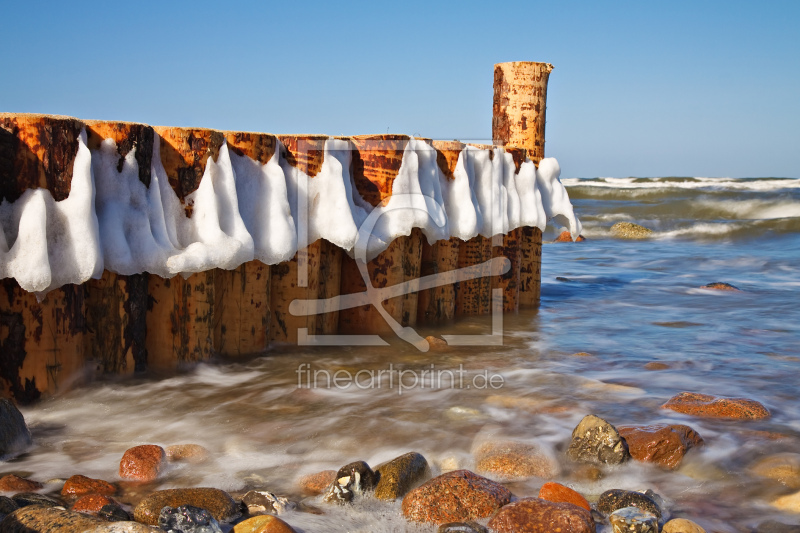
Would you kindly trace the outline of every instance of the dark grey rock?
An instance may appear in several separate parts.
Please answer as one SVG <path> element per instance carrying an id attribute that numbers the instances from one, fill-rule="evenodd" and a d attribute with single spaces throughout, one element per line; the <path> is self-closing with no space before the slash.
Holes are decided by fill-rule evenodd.
<path id="1" fill-rule="evenodd" d="M 478 523 L 473 521 L 469 521 L 465 522 L 453 522 L 440 525 L 436 533 L 487 533 L 488 531 L 485 527 Z"/>
<path id="2" fill-rule="evenodd" d="M 768 520 L 758 525 L 754 532 L 755 533 L 800 533 L 800 525 L 792 525 L 786 524 L 772 520 Z"/>
<path id="3" fill-rule="evenodd" d="M 636 507 L 652 514 L 661 520 L 662 512 L 657 503 L 651 498 L 640 492 L 617 489 L 613 489 L 602 493 L 597 503 L 597 509 L 606 515 L 611 515 L 613 512 L 626 507 Z"/>
<path id="4" fill-rule="evenodd" d="M 374 489 L 378 482 L 378 475 L 369 466 L 365 461 L 356 461 L 341 467 L 337 473 L 335 483 L 345 477 L 352 477 L 349 481 L 352 490 L 357 493 Z"/>
<path id="5" fill-rule="evenodd" d="M 654 514 L 636 507 L 631 506 L 618 509 L 609 515 L 609 519 L 613 533 L 658 533 L 658 520 Z"/>
<path id="6" fill-rule="evenodd" d="M 219 524 L 207 510 L 189 505 L 184 505 L 176 507 L 165 507 L 160 511 L 158 522 L 159 527 L 169 533 L 223 533 Z"/>
<path id="7" fill-rule="evenodd" d="M 25 422 L 22 414 L 10 400 L 4 398 L 0 400 L 0 456 L 4 456 L 17 453 L 23 451 L 32 444 L 32 439 L 31 434 Z"/>
<path id="8" fill-rule="evenodd" d="M 132 519 L 129 513 L 117 505 L 111 504 L 106 504 L 98 511 L 97 516 L 103 519 L 114 522 L 119 521 L 131 521 Z"/>
<path id="9" fill-rule="evenodd" d="M 572 432 L 572 438 L 567 454 L 570 459 L 577 462 L 593 464 L 619 464 L 631 459 L 627 444 L 613 425 L 601 418 L 594 415 L 586 415 Z"/>
<path id="10" fill-rule="evenodd" d="M 52 507 L 65 506 L 64 502 L 54 497 L 32 492 L 24 492 L 16 494 L 12 497 L 13 501 L 20 507 L 24 507 L 34 505 L 38 505 L 46 507 Z"/>
<path id="11" fill-rule="evenodd" d="M 4 516 L 11 513 L 20 507 L 15 501 L 10 498 L 6 496 L 0 496 L 0 514 Z"/>

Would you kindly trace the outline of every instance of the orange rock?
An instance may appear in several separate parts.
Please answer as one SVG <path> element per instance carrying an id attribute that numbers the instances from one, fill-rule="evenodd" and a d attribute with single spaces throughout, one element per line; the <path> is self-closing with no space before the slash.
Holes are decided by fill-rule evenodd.
<path id="1" fill-rule="evenodd" d="M 645 370 L 662 370 L 669 369 L 670 365 L 666 363 L 655 361 L 654 362 L 650 362 L 644 365 Z"/>
<path id="2" fill-rule="evenodd" d="M 564 231 L 552 242 L 557 243 L 570 242 L 581 242 L 587 240 L 581 234 L 573 241 L 571 233 L 568 231 Z"/>
<path id="3" fill-rule="evenodd" d="M 517 480 L 531 477 L 550 478 L 555 477 L 560 471 L 559 465 L 544 451 L 536 445 L 512 441 L 491 441 L 482 445 L 475 451 L 476 471 L 491 478 L 501 480 Z"/>
<path id="4" fill-rule="evenodd" d="M 83 496 L 74 503 L 71 509 L 72 511 L 92 514 L 96 514 L 101 510 L 103 506 L 110 504 L 115 504 L 114 500 L 111 499 L 106 496 L 98 494 L 91 494 Z"/>
<path id="5" fill-rule="evenodd" d="M 743 398 L 726 398 L 703 394 L 687 392 L 682 392 L 663 404 L 662 408 L 670 409 L 678 412 L 695 416 L 711 418 L 721 418 L 745 420 L 757 420 L 770 418 L 770 411 L 760 403 L 754 400 Z"/>
<path id="6" fill-rule="evenodd" d="M 716 290 L 727 291 L 740 291 L 740 289 L 730 284 L 722 282 L 715 282 L 699 287 L 702 289 Z"/>
<path id="7" fill-rule="evenodd" d="M 184 461 L 192 463 L 201 463 L 207 461 L 210 455 L 209 451 L 203 446 L 195 444 L 170 445 L 165 449 L 166 457 L 171 461 Z"/>
<path id="8" fill-rule="evenodd" d="M 687 451 L 691 448 L 705 444 L 702 437 L 689 426 L 676 424 L 672 425 L 658 424 L 647 426 L 621 426 L 617 428 L 620 434 L 627 442 L 631 456 L 638 461 L 651 462 L 669 469 L 674 469 L 678 467 Z"/>
<path id="9" fill-rule="evenodd" d="M 576 505 L 589 511 L 592 510 L 587 500 L 579 493 L 561 484 L 553 482 L 548 482 L 541 487 L 538 498 L 552 502 L 569 503 Z"/>
<path id="10" fill-rule="evenodd" d="M 29 492 L 41 489 L 44 486 L 40 483 L 16 476 L 17 475 L 10 474 L 0 478 L 0 492 Z"/>
<path id="11" fill-rule="evenodd" d="M 66 480 L 61 492 L 62 496 L 69 496 L 67 495 L 79 496 L 89 494 L 108 495 L 112 495 L 116 493 L 116 487 L 110 483 L 99 479 L 94 479 L 81 475 L 75 475 Z"/>
<path id="12" fill-rule="evenodd" d="M 544 532 L 577 533 L 595 533 L 595 524 L 589 511 L 570 503 L 548 501 L 537 498 L 523 498 L 502 508 L 491 520 L 488 524 L 491 531 L 498 533 Z"/>
<path id="13" fill-rule="evenodd" d="M 248 519 L 234 526 L 233 533 L 295 533 L 294 529 L 281 519 L 271 515 L 260 515 Z"/>
<path id="14" fill-rule="evenodd" d="M 161 469 L 164 460 L 166 456 L 164 449 L 156 445 L 140 445 L 126 450 L 120 462 L 119 474 L 121 478 L 138 481 L 152 481 L 156 479 Z"/>
<path id="15" fill-rule="evenodd" d="M 320 494 L 329 486 L 333 483 L 336 477 L 336 470 L 325 470 L 317 473 L 304 476 L 299 480 L 299 484 L 304 493 L 312 495 Z"/>
<path id="16" fill-rule="evenodd" d="M 438 337 L 432 336 L 428 336 L 424 339 L 429 343 L 430 350 L 439 350 L 447 348 L 448 344 L 444 339 Z"/>

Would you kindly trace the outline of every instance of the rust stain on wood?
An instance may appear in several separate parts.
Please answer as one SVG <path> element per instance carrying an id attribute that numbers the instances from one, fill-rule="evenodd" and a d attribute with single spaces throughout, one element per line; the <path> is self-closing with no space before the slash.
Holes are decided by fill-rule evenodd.
<path id="1" fill-rule="evenodd" d="M 433 141 L 431 146 L 436 150 L 437 158 L 437 163 L 441 171 L 448 180 L 453 180 L 458 159 L 462 151 L 466 145 L 458 141 Z"/>
<path id="2" fill-rule="evenodd" d="M 356 187 L 362 198 L 373 206 L 377 206 L 383 199 L 391 195 L 393 182 L 397 175 L 402 163 L 403 154 L 410 138 L 404 135 L 385 134 L 387 135 L 368 135 L 351 137 L 351 141 L 355 147 L 352 160 L 352 171 Z"/>
<path id="3" fill-rule="evenodd" d="M 273 156 L 275 152 L 277 144 L 277 138 L 273 135 L 260 133 L 240 132 L 225 132 L 226 139 L 230 150 L 240 156 L 246 156 L 262 164 L 266 164 Z"/>
<path id="4" fill-rule="evenodd" d="M 524 307 L 539 306 L 541 290 L 541 265 L 542 243 L 542 233 L 540 229 L 533 227 L 523 227 L 520 239 L 520 290 L 519 295 L 520 305 Z"/>
<path id="5" fill-rule="evenodd" d="M 504 274 L 492 276 L 492 289 L 498 288 L 503 290 L 503 312 L 517 312 L 519 308 L 519 297 L 521 268 L 520 241 L 522 233 L 521 228 L 517 228 L 502 236 L 502 246 L 492 247 L 492 257 L 506 257 L 510 262 L 510 270 Z"/>
<path id="6" fill-rule="evenodd" d="M 455 316 L 470 315 L 481 315 L 491 313 L 491 270 L 485 267 L 480 278 L 455 283 L 455 291 L 456 297 Z M 459 246 L 458 268 L 463 268 L 480 264 L 492 258 L 492 251 L 491 240 L 479 235 L 467 241 L 460 241 Z"/>
<path id="7" fill-rule="evenodd" d="M 232 270 L 214 269 L 215 296 L 214 317 L 214 347 L 216 352 L 224 356 L 239 356 L 266 352 L 269 344 L 270 310 L 270 266 L 257 261 L 250 261 Z"/>
<path id="8" fill-rule="evenodd" d="M 455 315 L 455 288 L 454 283 L 420 291 L 418 295 L 418 323 L 424 324 L 452 319 Z M 451 238 L 447 240 L 442 240 L 430 245 L 424 238 L 422 244 L 420 273 L 421 277 L 458 269 L 459 246 L 460 240 L 456 238 Z"/>
<path id="9" fill-rule="evenodd" d="M 281 142 L 284 148 L 282 155 L 290 165 L 305 173 L 312 178 L 320 172 L 324 158 L 324 147 L 325 141 L 330 137 L 323 135 L 279 135 L 278 138 Z"/>
<path id="10" fill-rule="evenodd" d="M 117 171 L 121 172 L 126 157 L 131 150 L 135 150 L 135 159 L 137 163 L 139 180 L 148 188 L 150 184 L 155 131 L 151 126 L 137 123 L 96 121 L 86 121 L 88 146 L 92 150 L 98 150 L 102 141 L 110 138 L 116 143 L 118 156 Z"/>

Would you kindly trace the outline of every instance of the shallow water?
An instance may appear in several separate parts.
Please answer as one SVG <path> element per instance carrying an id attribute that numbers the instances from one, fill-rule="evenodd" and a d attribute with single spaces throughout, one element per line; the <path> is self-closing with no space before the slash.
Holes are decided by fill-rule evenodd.
<path id="1" fill-rule="evenodd" d="M 199 443 L 213 452 L 215 459 L 207 464 L 173 466 L 155 487 L 213 486 L 233 492 L 258 487 L 298 498 L 297 477 L 363 458 L 372 466 L 413 449 L 425 455 L 436 473 L 457 467 L 473 468 L 470 451 L 483 439 L 506 437 L 543 444 L 562 465 L 560 480 L 591 498 L 610 488 L 653 489 L 668 501 L 671 514 L 693 519 L 710 531 L 741 532 L 768 518 L 798 524 L 800 517 L 770 509 L 768 501 L 790 491 L 778 483 L 753 477 L 746 469 L 760 455 L 799 450 L 800 405 L 796 374 L 800 366 L 799 233 L 756 221 L 704 211 L 696 205 L 707 200 L 781 205 L 783 228 L 797 228 L 797 189 L 732 179 L 733 185 L 671 186 L 674 182 L 638 181 L 630 188 L 566 183 L 590 240 L 576 244 L 546 244 L 543 251 L 541 308 L 504 317 L 503 346 L 454 348 L 423 353 L 397 339 L 389 347 L 285 349 L 245 361 L 201 365 L 190 372 L 160 380 L 143 379 L 99 383 L 23 410 L 37 445 L 27 454 L 3 465 L 0 473 L 21 472 L 40 480 L 82 474 L 114 481 L 122 452 L 133 445 Z M 563 458 L 570 433 L 584 415 L 595 413 L 618 425 L 666 422 L 689 424 L 705 438 L 706 447 L 691 451 L 678 471 L 669 473 L 638 462 L 607 470 L 599 481 L 587 480 Z M 300 531 L 436 531 L 404 522 L 397 503 L 387 504 L 367 498 L 348 508 L 326 508 L 326 516 L 294 512 L 283 517 Z M 767 405 L 773 416 L 765 421 L 729 421 L 698 419 L 659 408 L 670 396 L 685 391 L 753 398 Z M 608 227 L 616 220 L 631 220 L 656 229 L 656 237 L 645 242 L 609 239 Z M 485 316 L 418 330 L 423 334 L 490 333 L 490 321 Z M 326 387 L 326 375 L 346 376 L 361 372 L 359 386 Z M 508 485 L 518 497 L 536 495 L 543 479 Z M 702 224 L 749 228 L 715 233 L 678 231 Z M 716 280 L 731 283 L 743 292 L 716 292 L 698 288 Z M 664 370 L 645 370 L 646 363 L 665 362 Z M 658 198 L 633 194 L 639 189 L 658 191 Z"/>

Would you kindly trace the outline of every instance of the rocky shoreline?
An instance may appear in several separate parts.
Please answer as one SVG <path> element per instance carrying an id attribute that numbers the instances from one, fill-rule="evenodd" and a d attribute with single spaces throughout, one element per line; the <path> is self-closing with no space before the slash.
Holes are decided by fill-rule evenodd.
<path id="1" fill-rule="evenodd" d="M 615 425 L 593 414 L 586 415 L 575 428 L 562 458 L 532 443 L 491 438 L 473 449 L 474 471 L 456 468 L 434 476 L 426 458 L 413 451 L 374 467 L 357 460 L 338 469 L 302 476 L 295 482 L 302 497 L 276 495 L 263 485 L 243 492 L 230 492 L 210 487 L 188 487 L 157 490 L 157 481 L 171 462 L 199 465 L 213 458 L 211 452 L 198 444 L 183 444 L 164 447 L 152 444 L 130 447 L 119 460 L 117 480 L 94 479 L 78 473 L 67 479 L 37 480 L 35 475 L 8 474 L 0 478 L 0 533 L 100 532 L 245 533 L 301 533 L 306 530 L 291 525 L 300 512 L 325 516 L 341 506 L 358 506 L 369 501 L 398 502 L 410 528 L 422 524 L 439 533 L 611 532 L 616 533 L 703 533 L 702 517 L 685 516 L 673 509 L 670 494 L 659 494 L 649 489 L 638 491 L 611 488 L 598 495 L 582 494 L 570 486 L 569 479 L 598 479 L 617 466 L 630 461 L 649 463 L 665 472 L 673 472 L 691 450 L 706 445 L 701 435 L 687 424 Z M 765 419 L 771 415 L 767 407 L 747 398 L 724 398 L 685 392 L 668 400 L 662 408 L 698 417 L 740 421 Z M 23 452 L 33 442 L 22 415 L 9 400 L 0 400 L 0 453 L 7 458 Z M 787 457 L 768 457 L 753 468 L 758 475 L 779 480 L 790 488 L 800 489 L 800 461 L 783 453 Z M 800 533 L 800 527 L 769 520 L 751 530 L 757 533 Z M 777 510 L 800 512 L 800 492 L 783 496 L 770 503 Z M 514 494 L 508 485 L 527 479 L 542 479 L 539 494 Z M 345 531 L 332 522 L 327 531 Z"/>

